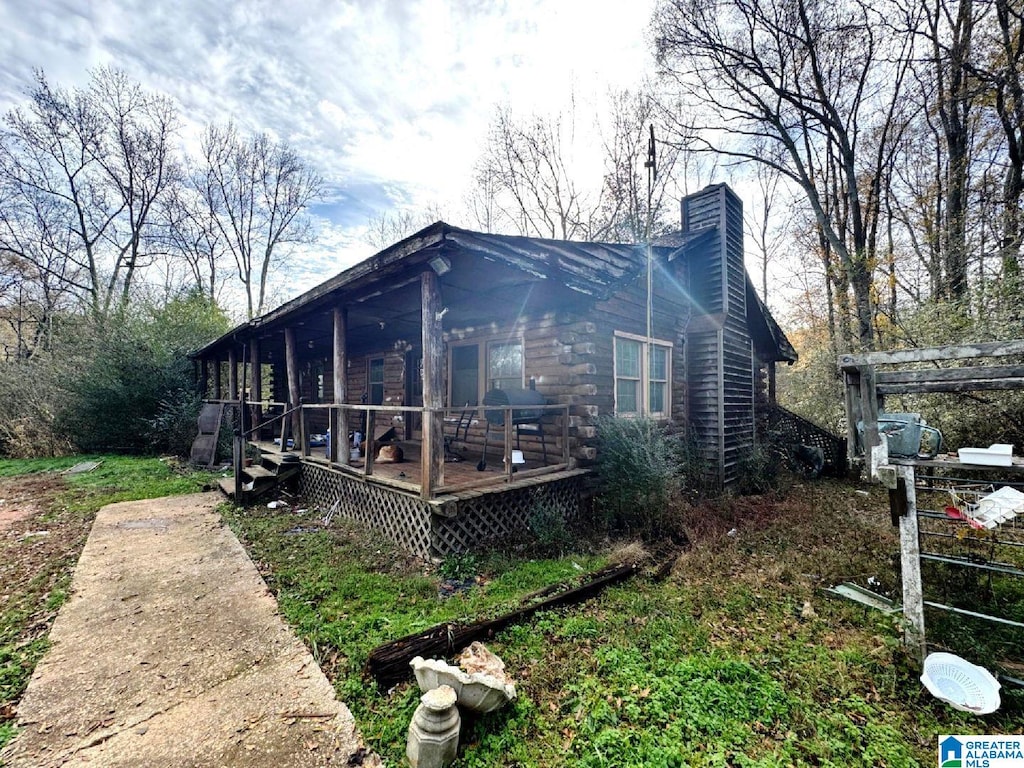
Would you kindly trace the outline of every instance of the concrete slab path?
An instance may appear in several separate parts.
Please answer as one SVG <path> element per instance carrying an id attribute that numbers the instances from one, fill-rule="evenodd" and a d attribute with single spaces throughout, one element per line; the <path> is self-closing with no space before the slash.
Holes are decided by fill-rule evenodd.
<path id="1" fill-rule="evenodd" d="M 343 765 L 380 766 L 378 758 L 363 749 L 351 715 L 304 646 L 278 616 L 277 604 L 239 542 L 214 511 L 222 496 L 211 493 L 108 505 L 99 511 L 75 572 L 70 599 L 60 610 L 50 634 L 52 647 L 38 666 L 17 711 L 23 729 L 0 757 L 11 768 L 71 766 L 244 766 L 248 768 Z"/>

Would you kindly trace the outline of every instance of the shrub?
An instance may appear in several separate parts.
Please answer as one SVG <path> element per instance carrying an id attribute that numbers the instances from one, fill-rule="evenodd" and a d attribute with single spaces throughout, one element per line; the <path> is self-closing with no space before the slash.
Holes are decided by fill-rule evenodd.
<path id="1" fill-rule="evenodd" d="M 150 447 L 157 452 L 185 456 L 189 454 L 192 442 L 196 438 L 198 418 L 202 405 L 201 399 L 195 391 L 180 386 L 157 403 L 157 414 L 148 423 Z"/>
<path id="2" fill-rule="evenodd" d="M 601 483 L 597 504 L 607 526 L 648 539 L 665 535 L 671 503 L 685 485 L 686 479 L 701 471 L 689 454 L 685 435 L 671 434 L 654 420 L 604 417 L 599 420 L 597 467 Z"/>
<path id="3" fill-rule="evenodd" d="M 62 387 L 62 377 L 56 368 L 45 364 L 42 360 L 32 359 L 12 362 L 0 367 L 0 454 L 16 458 L 36 458 L 63 455 L 71 452 L 72 447 L 70 442 L 55 423 L 56 406 L 68 397 Z"/>
<path id="4" fill-rule="evenodd" d="M 777 473 L 777 466 L 775 458 L 763 446 L 756 445 L 743 455 L 739 462 L 738 476 L 734 490 L 738 495 L 752 495 L 765 493 L 773 489 Z"/>
<path id="5" fill-rule="evenodd" d="M 85 363 L 69 383 L 70 396 L 57 422 L 79 449 L 96 452 L 112 450 L 138 452 L 158 450 L 185 453 L 195 432 L 195 419 L 198 414 L 198 401 L 190 396 L 193 373 L 187 354 L 224 331 L 228 323 L 222 312 L 201 295 L 191 295 L 160 306 L 148 306 L 133 315 L 107 321 L 92 337 Z"/>

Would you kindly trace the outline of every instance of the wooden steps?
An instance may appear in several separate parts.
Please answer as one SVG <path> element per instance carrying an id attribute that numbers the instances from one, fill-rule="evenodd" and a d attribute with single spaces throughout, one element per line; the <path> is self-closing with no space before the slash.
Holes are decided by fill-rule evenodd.
<path id="1" fill-rule="evenodd" d="M 300 457 L 295 454 L 274 452 L 261 448 L 260 463 L 242 468 L 241 477 L 246 496 L 251 499 L 262 495 L 276 488 L 284 482 L 298 474 L 301 467 Z M 232 477 L 219 479 L 218 486 L 230 498 L 236 498 L 235 479 Z"/>

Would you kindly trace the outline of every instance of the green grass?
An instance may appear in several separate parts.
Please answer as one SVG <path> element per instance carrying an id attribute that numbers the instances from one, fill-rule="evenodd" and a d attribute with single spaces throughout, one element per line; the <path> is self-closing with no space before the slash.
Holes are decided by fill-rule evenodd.
<path id="1" fill-rule="evenodd" d="M 662 583 L 638 577 L 578 606 L 538 614 L 529 622 L 508 628 L 487 644 L 503 658 L 520 696 L 506 709 L 464 722 L 458 766 L 931 766 L 935 762 L 936 737 L 942 733 L 1010 734 L 1024 732 L 1024 703 L 1019 692 L 1004 689 L 1002 710 L 983 719 L 959 713 L 929 697 L 918 680 L 919 671 L 901 648 L 901 627 L 881 614 L 823 595 L 819 589 L 841 581 L 894 580 L 890 556 L 895 544 L 882 492 L 873 488 L 869 499 L 840 484 L 824 483 L 799 487 L 789 499 L 726 500 L 687 511 L 684 517 L 694 547 Z M 226 512 L 280 598 L 282 611 L 318 656 L 371 747 L 394 765 L 403 764 L 406 729 L 420 693 L 407 683 L 383 694 L 360 673 L 368 652 L 378 644 L 444 620 L 480 617 L 512 606 L 523 593 L 580 573 L 601 566 L 601 557 L 580 555 L 551 560 L 517 560 L 510 556 L 479 556 L 476 566 L 491 579 L 468 594 L 442 602 L 436 594 L 440 574 L 409 561 L 352 527 L 299 535 L 285 532 L 310 521 L 262 509 Z M 465 557 L 443 569 L 463 574 L 471 560 Z"/>
<path id="2" fill-rule="evenodd" d="M 57 611 L 67 598 L 72 573 L 96 513 L 102 506 L 114 502 L 158 497 L 200 491 L 214 480 L 212 474 L 184 469 L 177 462 L 146 457 L 104 456 L 77 456 L 57 459 L 0 460 L 0 478 L 14 483 L 22 476 L 31 475 L 41 483 L 34 487 L 41 513 L 29 522 L 31 529 L 47 531 L 45 536 L 0 536 L 0 560 L 13 566 L 0 598 L 0 748 L 14 736 L 13 706 L 21 696 L 36 665 L 48 647 L 47 634 Z M 90 472 L 73 475 L 48 475 L 68 468 L 84 460 L 102 461 L 100 466 Z"/>

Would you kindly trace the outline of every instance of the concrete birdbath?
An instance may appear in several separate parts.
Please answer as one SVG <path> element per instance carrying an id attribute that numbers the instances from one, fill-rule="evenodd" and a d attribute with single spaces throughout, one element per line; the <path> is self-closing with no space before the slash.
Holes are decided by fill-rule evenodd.
<path id="1" fill-rule="evenodd" d="M 479 713 L 487 713 L 497 710 L 516 697 L 515 685 L 507 679 L 501 659 L 492 653 L 482 643 L 474 643 L 457 658 L 462 668 L 448 664 L 443 660 L 415 657 L 411 663 L 418 685 L 422 691 L 427 692 L 443 685 L 449 686 L 456 692 L 458 705 Z"/>

